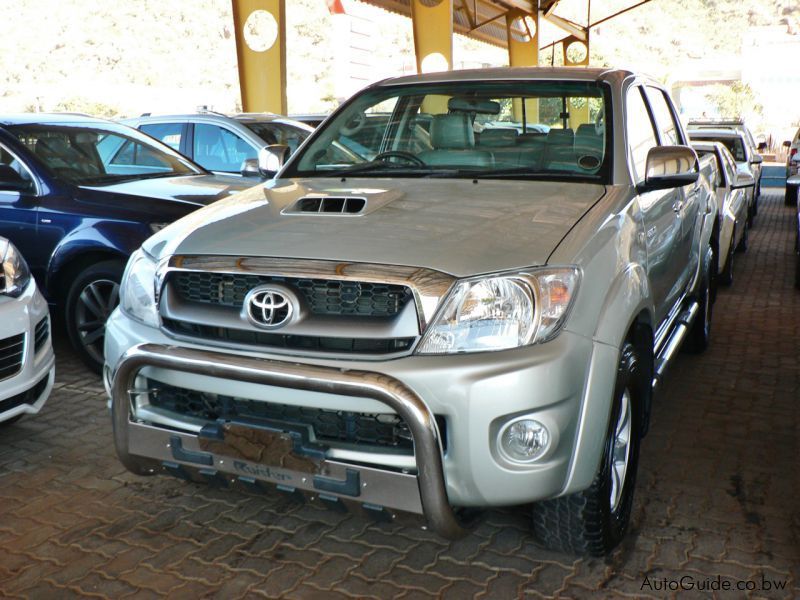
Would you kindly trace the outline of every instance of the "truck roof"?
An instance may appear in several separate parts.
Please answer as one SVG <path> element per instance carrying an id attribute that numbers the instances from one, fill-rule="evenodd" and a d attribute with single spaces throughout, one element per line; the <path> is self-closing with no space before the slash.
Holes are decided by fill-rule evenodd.
<path id="1" fill-rule="evenodd" d="M 493 68 L 470 69 L 449 71 L 417 75 L 410 75 L 387 79 L 375 84 L 381 86 L 403 85 L 418 83 L 439 83 L 465 81 L 478 81 L 527 80 L 544 80 L 553 79 L 583 81 L 591 81 L 604 80 L 615 74 L 625 77 L 635 75 L 632 71 L 599 67 L 499 67 Z"/>

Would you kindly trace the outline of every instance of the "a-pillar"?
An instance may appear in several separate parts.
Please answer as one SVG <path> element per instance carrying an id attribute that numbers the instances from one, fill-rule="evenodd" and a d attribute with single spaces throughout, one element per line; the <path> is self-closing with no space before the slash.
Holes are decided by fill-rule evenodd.
<path id="1" fill-rule="evenodd" d="M 285 0 L 232 0 L 234 27 L 242 105 L 244 112 L 272 112 L 280 114 L 287 114 L 286 82 Z"/>

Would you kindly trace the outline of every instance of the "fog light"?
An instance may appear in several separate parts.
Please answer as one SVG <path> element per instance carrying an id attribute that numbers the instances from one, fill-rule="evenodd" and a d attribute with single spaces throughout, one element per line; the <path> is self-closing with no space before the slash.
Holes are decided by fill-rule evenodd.
<path id="1" fill-rule="evenodd" d="M 542 456 L 548 448 L 550 441 L 550 434 L 546 427 L 538 421 L 530 419 L 520 419 L 505 426 L 501 431 L 499 439 L 499 446 L 502 453 L 509 459 L 516 462 L 531 462 Z"/>

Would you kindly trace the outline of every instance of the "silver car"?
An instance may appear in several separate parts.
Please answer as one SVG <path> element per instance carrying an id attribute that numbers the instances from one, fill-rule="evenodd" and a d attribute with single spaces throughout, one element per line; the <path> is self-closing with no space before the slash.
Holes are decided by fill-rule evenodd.
<path id="1" fill-rule="evenodd" d="M 755 185 L 753 178 L 747 174 L 738 171 L 733 158 L 725 145 L 719 142 L 693 142 L 692 146 L 700 156 L 711 156 L 714 160 L 715 171 L 714 184 L 719 211 L 718 244 L 719 249 L 718 262 L 719 283 L 730 285 L 733 281 L 734 252 L 737 250 L 743 252 L 747 250 L 748 232 L 748 194 Z"/>
<path id="2" fill-rule="evenodd" d="M 641 440 L 648 427 L 653 390 L 681 346 L 699 353 L 710 341 L 718 210 L 710 185 L 710 159 L 697 159 L 666 90 L 659 83 L 626 70 L 522 68 L 460 71 L 390 79 L 363 90 L 339 108 L 285 164 L 274 180 L 193 214 L 151 237 L 127 264 L 119 307 L 107 324 L 105 354 L 117 454 L 128 469 L 142 475 L 166 472 L 195 479 L 306 494 L 338 507 L 359 504 L 373 515 L 404 511 L 424 515 L 431 529 L 448 538 L 467 534 L 464 514 L 474 507 L 532 504 L 532 529 L 543 544 L 569 552 L 602 555 L 621 542 L 630 519 Z M 337 153 L 337 145 L 381 121 L 382 135 L 369 136 L 368 156 Z M 285 152 L 273 147 L 270 162 L 278 166 Z M 549 132 L 527 125 L 545 122 Z"/>
<path id="3" fill-rule="evenodd" d="M 736 162 L 738 171 L 750 176 L 756 181 L 760 172 L 763 160 L 760 154 L 755 153 L 751 148 L 745 133 L 731 128 L 709 129 L 688 129 L 689 135 L 692 141 L 717 141 L 722 143 L 726 146 Z M 758 197 L 756 193 L 758 184 L 748 192 L 748 222 L 751 226 L 758 211 Z"/>
<path id="4" fill-rule="evenodd" d="M 266 145 L 284 144 L 291 154 L 314 130 L 306 124 L 278 115 L 266 113 L 246 113 L 229 116 L 208 111 L 195 114 L 153 116 L 148 114 L 121 122 L 138 129 L 172 147 L 206 169 L 219 174 L 229 174 L 265 178 L 272 176 L 258 169 L 258 153 Z"/>

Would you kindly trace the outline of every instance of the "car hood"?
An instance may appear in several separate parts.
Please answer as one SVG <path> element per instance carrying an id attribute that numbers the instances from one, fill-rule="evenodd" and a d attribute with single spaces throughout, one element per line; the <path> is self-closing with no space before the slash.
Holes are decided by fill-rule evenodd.
<path id="1" fill-rule="evenodd" d="M 338 179 L 275 180 L 187 216 L 148 240 L 146 250 L 157 258 L 173 254 L 284 257 L 425 267 L 460 276 L 466 276 L 545 264 L 553 250 L 583 214 L 605 194 L 605 187 L 597 184 L 532 181 L 487 180 L 383 179 L 363 178 L 342 182 Z M 366 199 L 366 208 L 358 215 L 299 213 L 293 210 L 300 199 L 310 196 L 358 197 Z"/>
<path id="2" fill-rule="evenodd" d="M 93 186 L 80 186 L 80 189 L 89 193 L 82 194 L 82 198 L 88 201 L 101 200 L 120 195 L 134 196 L 162 200 L 171 200 L 199 206 L 207 205 L 259 184 L 259 181 L 245 178 L 205 174 L 125 181 L 111 185 Z"/>

